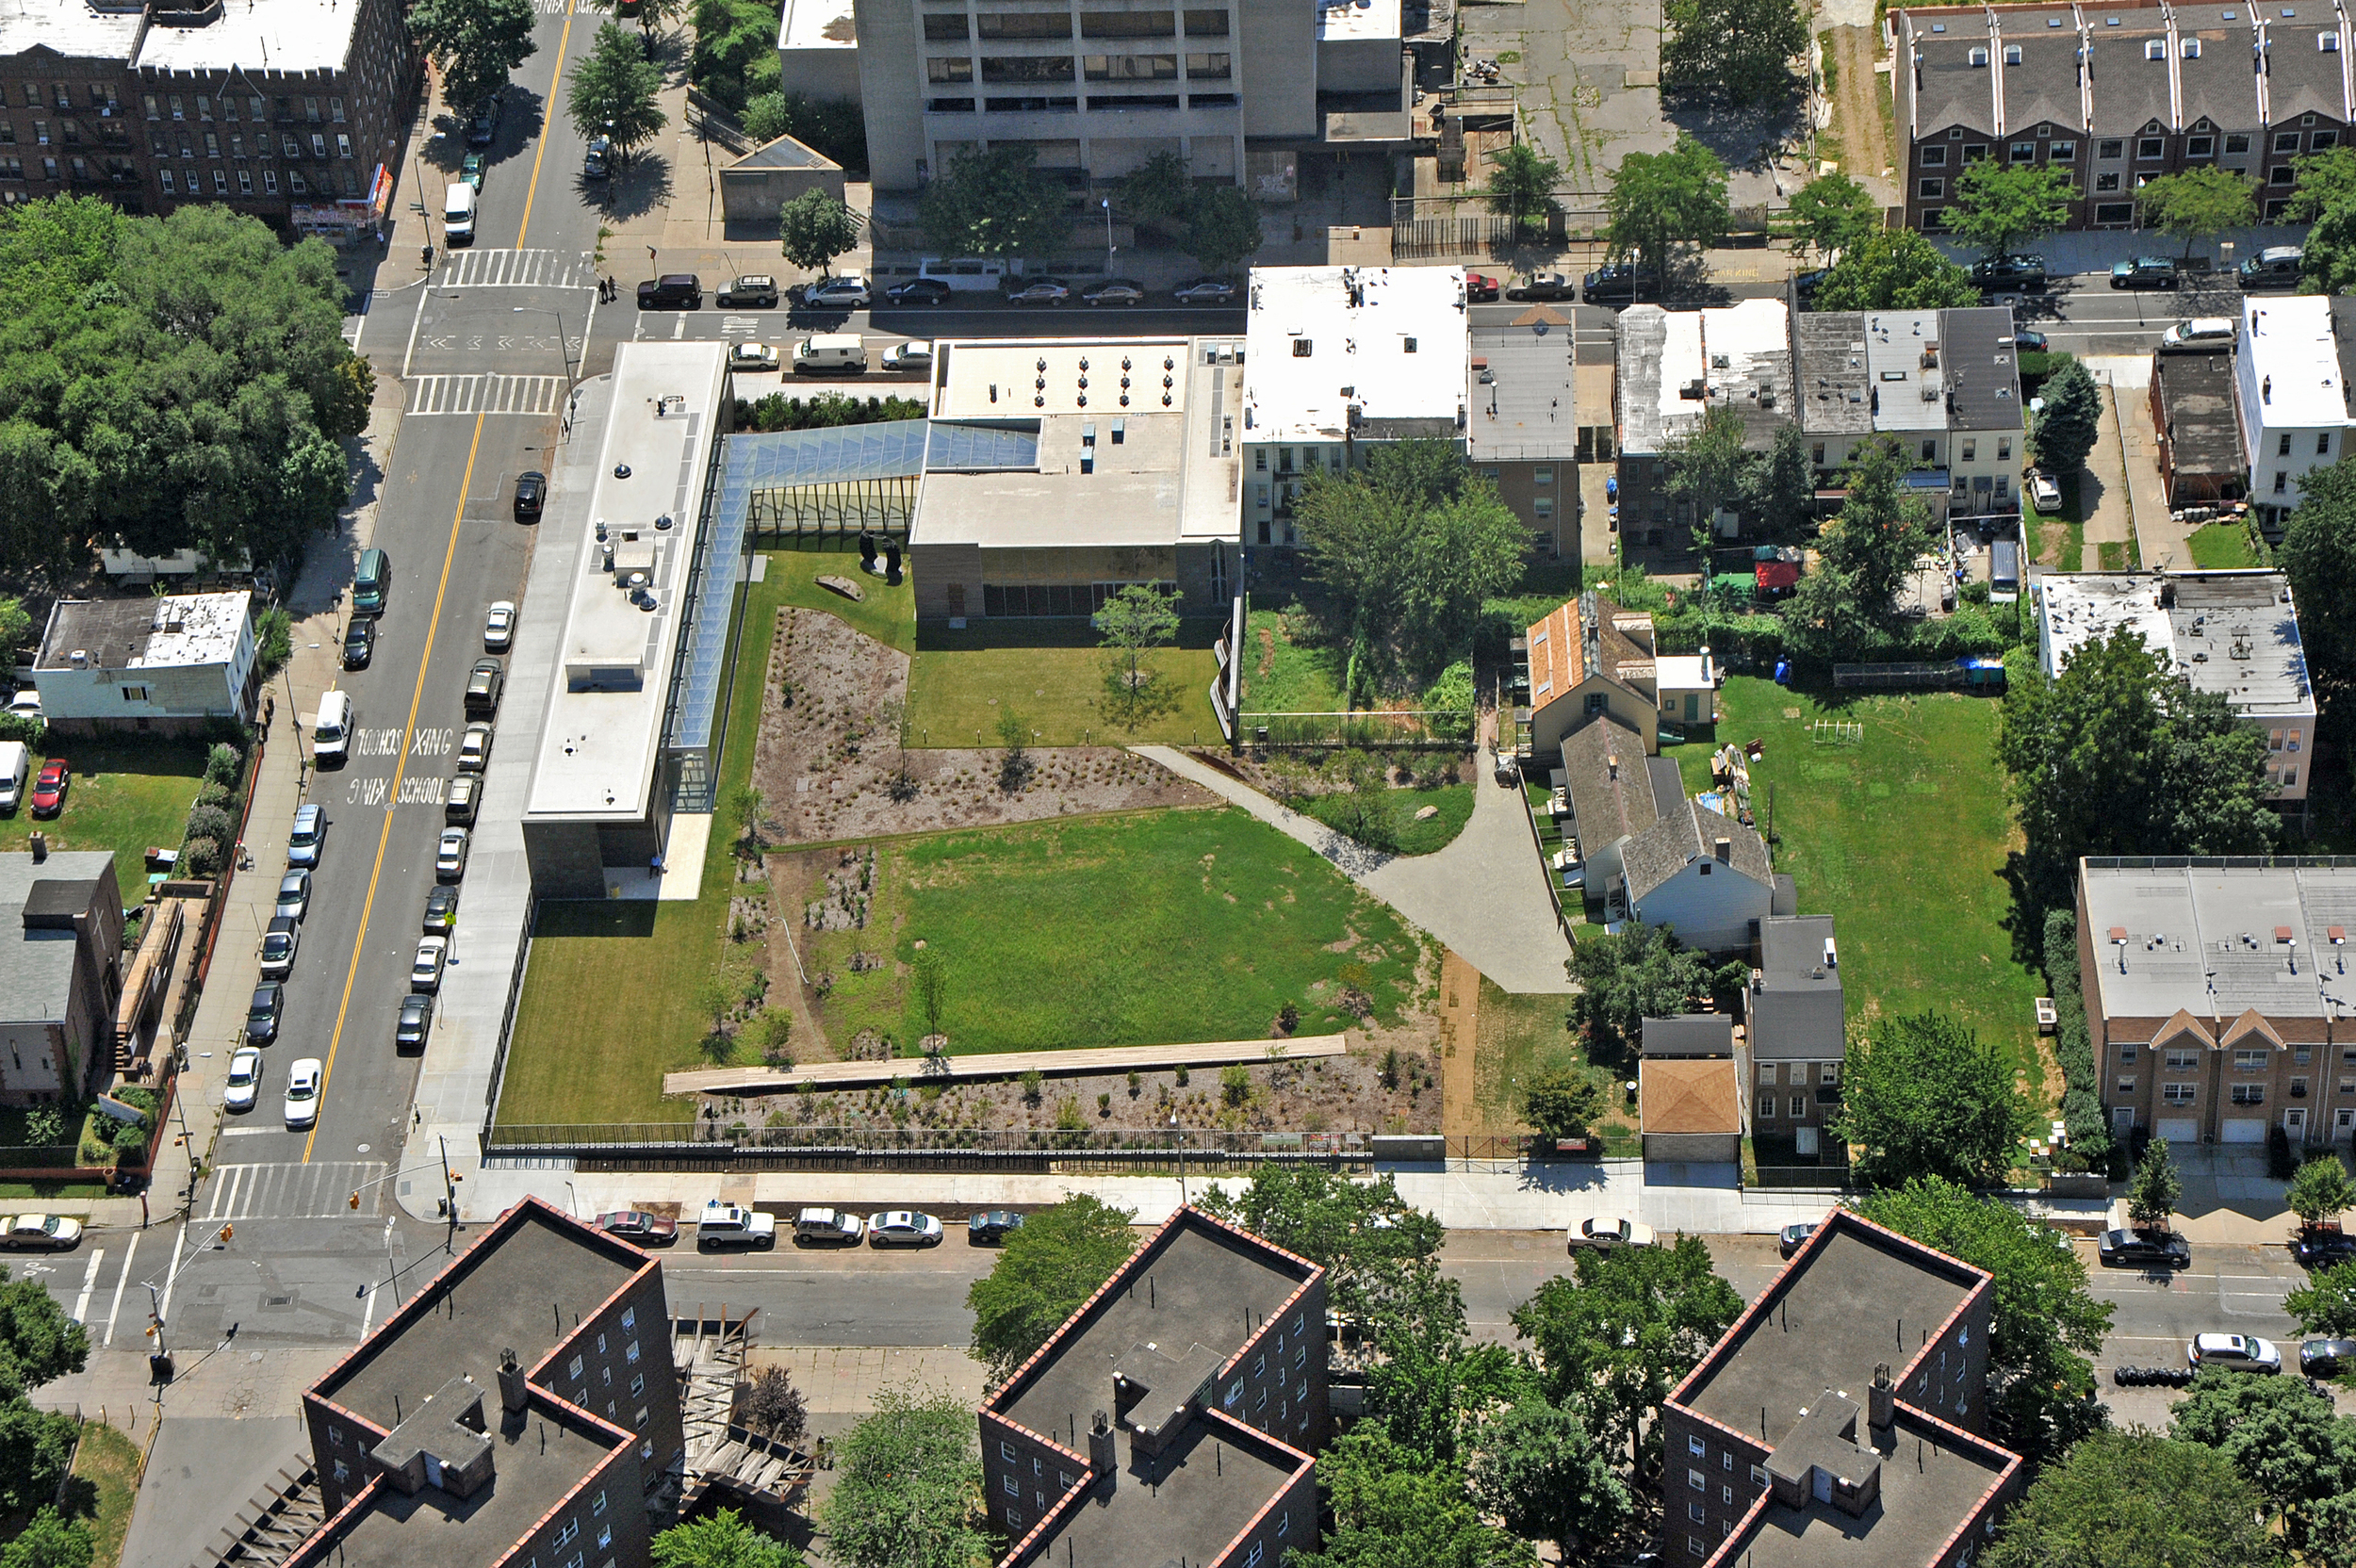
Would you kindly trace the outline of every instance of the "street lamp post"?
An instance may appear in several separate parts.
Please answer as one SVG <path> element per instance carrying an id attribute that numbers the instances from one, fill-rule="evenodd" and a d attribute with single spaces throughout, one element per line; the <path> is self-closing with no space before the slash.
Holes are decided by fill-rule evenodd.
<path id="1" fill-rule="evenodd" d="M 1187 1191 L 1185 1160 L 1184 1132 L 1180 1126 L 1177 1114 L 1173 1110 L 1170 1123 L 1176 1139 L 1179 1157 L 1179 1169 L 1181 1184 L 1182 1208 L 1187 1205 Z"/>
<path id="2" fill-rule="evenodd" d="M 1102 198 L 1099 204 L 1104 210 L 1106 227 L 1106 244 L 1107 255 L 1106 275 L 1109 280 L 1114 271 L 1116 248 L 1113 242 L 1113 230 L 1109 198 Z"/>
<path id="3" fill-rule="evenodd" d="M 572 397 L 576 384 L 573 367 L 573 361 L 561 313 L 554 307 L 535 307 L 516 306 L 511 308 L 512 313 L 548 313 L 555 319 L 559 329 L 560 351 L 563 356 L 567 375 L 567 400 Z"/>

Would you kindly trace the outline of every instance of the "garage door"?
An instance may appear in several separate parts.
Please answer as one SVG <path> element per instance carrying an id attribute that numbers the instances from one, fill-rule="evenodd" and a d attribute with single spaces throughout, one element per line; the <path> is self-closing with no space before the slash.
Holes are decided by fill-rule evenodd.
<path id="1" fill-rule="evenodd" d="M 2198 1119 L 2159 1119 L 2155 1125 L 2155 1135 L 2176 1145 L 2198 1143 Z"/>
<path id="2" fill-rule="evenodd" d="M 2227 1144 L 2259 1144 L 2266 1141 L 2266 1121 L 2262 1118 L 2234 1118 L 2223 1119 L 2220 1128 L 2220 1140 Z"/>

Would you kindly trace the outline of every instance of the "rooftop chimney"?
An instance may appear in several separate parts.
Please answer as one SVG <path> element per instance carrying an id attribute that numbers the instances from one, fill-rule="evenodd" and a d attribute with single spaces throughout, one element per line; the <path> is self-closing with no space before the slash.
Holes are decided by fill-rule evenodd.
<path id="1" fill-rule="evenodd" d="M 1869 1392 L 1869 1425 L 1873 1432 L 1886 1432 L 1891 1426 L 1894 1419 L 1894 1387 L 1890 1368 L 1887 1363 L 1880 1363 L 1875 1365 L 1873 1380 Z"/>
<path id="2" fill-rule="evenodd" d="M 1118 1460 L 1115 1434 L 1108 1413 L 1100 1409 L 1093 1413 L 1091 1428 L 1088 1437 L 1088 1453 L 1091 1469 L 1095 1472 L 1096 1484 L 1101 1490 L 1109 1491 L 1117 1484 Z"/>
<path id="3" fill-rule="evenodd" d="M 507 1416 L 518 1416 L 527 1407 L 529 1396 L 526 1376 L 518 1364 L 516 1354 L 512 1348 L 503 1348 L 500 1353 L 498 1375 L 503 1414 Z"/>

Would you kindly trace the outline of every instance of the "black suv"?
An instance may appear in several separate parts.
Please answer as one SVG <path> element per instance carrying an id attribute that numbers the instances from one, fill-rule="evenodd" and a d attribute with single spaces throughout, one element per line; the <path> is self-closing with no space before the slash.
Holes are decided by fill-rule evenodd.
<path id="1" fill-rule="evenodd" d="M 2356 1236 L 2337 1229 L 2303 1230 L 2291 1245 L 2295 1260 L 2311 1270 L 2323 1268 L 2356 1259 Z"/>
<path id="2" fill-rule="evenodd" d="M 468 718 L 487 717 L 497 712 L 503 684 L 503 666 L 499 659 L 485 657 L 473 663 L 465 690 L 464 708 Z"/>
<path id="3" fill-rule="evenodd" d="M 2044 259 L 2035 254 L 2000 254 L 1985 258 L 1973 266 L 1972 273 L 1973 281 L 1982 289 L 1995 291 L 2034 291 L 2042 289 L 2049 279 Z"/>
<path id="4" fill-rule="evenodd" d="M 483 101 L 474 113 L 468 124 L 466 139 L 468 147 L 481 148 L 490 146 L 496 139 L 501 113 L 501 99 L 495 93 Z"/>
<path id="5" fill-rule="evenodd" d="M 642 281 L 637 286 L 638 308 L 642 310 L 660 309 L 700 309 L 703 294 L 698 277 L 691 274 L 671 274 L 653 280 Z"/>
<path id="6" fill-rule="evenodd" d="M 1624 263 L 1606 267 L 1588 273 L 1582 281 L 1583 296 L 1588 302 L 1636 302 L 1644 287 L 1634 266 Z M 1535 293 L 1522 297 L 1540 298 Z"/>
<path id="7" fill-rule="evenodd" d="M 2098 1241 L 2099 1261 L 2104 1266 L 2177 1268 L 2190 1266 L 2189 1243 L 2182 1236 L 2169 1232 L 2115 1229 L 2104 1232 Z"/>
<path id="8" fill-rule="evenodd" d="M 341 661 L 345 669 L 359 669 L 368 666 L 372 657 L 377 623 L 373 617 L 355 617 L 350 621 L 342 643 Z"/>
<path id="9" fill-rule="evenodd" d="M 952 286 L 942 280 L 931 278 L 917 278 L 892 286 L 884 290 L 885 298 L 892 305 L 923 305 L 935 306 L 946 303 L 953 294 Z"/>
<path id="10" fill-rule="evenodd" d="M 518 476 L 514 498 L 514 514 L 518 522 L 538 518 L 545 504 L 546 478 L 540 471 L 527 471 Z"/>
<path id="11" fill-rule="evenodd" d="M 2110 286 L 2116 289 L 2173 289 L 2178 282 L 2176 260 L 2167 257 L 2146 256 L 2117 262 L 2111 270 Z"/>

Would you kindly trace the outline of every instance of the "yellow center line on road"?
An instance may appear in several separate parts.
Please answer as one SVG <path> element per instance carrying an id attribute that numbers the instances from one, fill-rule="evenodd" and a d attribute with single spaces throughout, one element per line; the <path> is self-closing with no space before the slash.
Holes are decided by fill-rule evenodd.
<path id="1" fill-rule="evenodd" d="M 406 765 L 414 742 L 417 716 L 451 571 L 486 414 L 479 412 L 434 604 L 433 613 L 395 771 L 387 790 L 383 825 L 364 904 L 363 913 L 321 1076 L 319 1099 L 323 1103 L 332 1076 L 360 962 Z M 310 1163 L 320 1120 L 316 1116 L 306 1139 L 302 1162 Z"/>
<path id="2" fill-rule="evenodd" d="M 568 3 L 554 72 L 546 102 L 547 106 L 536 149 L 532 178 L 527 190 L 527 199 L 516 244 L 518 252 L 525 248 L 537 184 L 554 117 L 558 109 L 558 90 L 568 46 L 570 26 L 575 13 L 573 5 Z"/>

